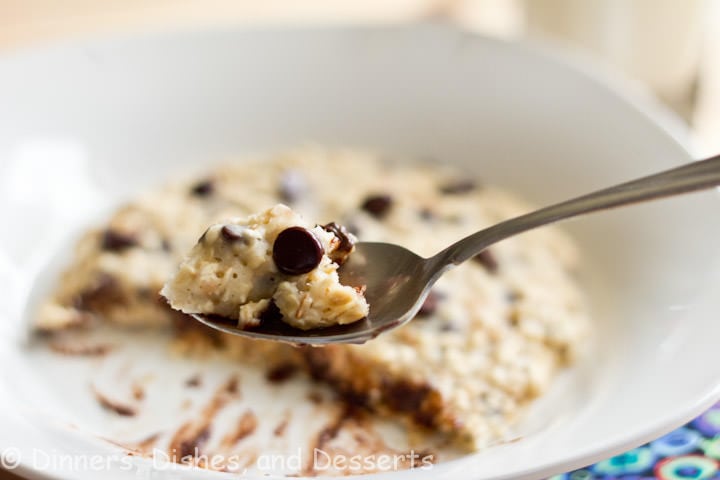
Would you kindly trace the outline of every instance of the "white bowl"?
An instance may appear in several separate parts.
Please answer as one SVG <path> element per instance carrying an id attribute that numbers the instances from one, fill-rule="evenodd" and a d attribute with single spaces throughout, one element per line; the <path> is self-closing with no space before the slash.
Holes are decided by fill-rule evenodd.
<path id="1" fill-rule="evenodd" d="M 45 368 L 29 355 L 22 341 L 27 319 L 22 316 L 31 286 L 51 278 L 44 267 L 53 253 L 68 254 L 64 242 L 104 208 L 175 171 L 232 153 L 277 149 L 305 142 L 366 146 L 411 155 L 436 157 L 479 175 L 487 182 L 508 187 L 539 203 L 547 203 L 689 161 L 688 152 L 658 123 L 668 116 L 642 99 L 630 101 L 584 70 L 528 46 L 503 43 L 441 28 L 416 27 L 395 29 L 186 32 L 73 45 L 11 55 L 0 60 L 0 223 L 5 226 L 0 241 L 1 332 L 0 447 L 22 457 L 21 472 L 31 476 L 94 478 L 95 472 L 64 466 L 50 472 L 32 463 L 33 448 L 66 454 L 98 447 L 96 437 L 61 425 L 86 421 L 100 432 L 108 423 L 64 384 L 83 373 L 70 364 Z M 720 220 L 714 191 L 603 214 L 568 224 L 586 258 L 583 275 L 593 308 L 597 352 L 554 384 L 551 393 L 531 408 L 519 441 L 422 470 L 382 474 L 377 478 L 538 478 L 576 468 L 648 441 L 691 419 L 720 397 L 720 365 L 716 355 L 720 335 L 717 254 Z M 105 478 L 135 478 L 136 473 L 117 462 L 104 471 Z M 220 474 L 181 471 L 156 475 L 212 476 Z"/>

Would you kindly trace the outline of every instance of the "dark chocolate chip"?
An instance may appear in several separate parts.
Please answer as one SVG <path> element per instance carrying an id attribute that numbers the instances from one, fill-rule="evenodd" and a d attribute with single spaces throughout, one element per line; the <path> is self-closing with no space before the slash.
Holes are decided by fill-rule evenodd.
<path id="1" fill-rule="evenodd" d="M 289 275 L 298 275 L 308 273 L 318 266 L 323 256 L 324 250 L 320 242 L 312 232 L 305 228 L 297 226 L 288 228 L 280 232 L 273 245 L 273 259 L 278 269 L 282 272 Z"/>
<path id="2" fill-rule="evenodd" d="M 372 195 L 367 197 L 364 201 L 361 208 L 375 217 L 380 219 L 386 216 L 393 204 L 393 198 L 389 195 L 381 194 L 379 195 Z"/>
<path id="3" fill-rule="evenodd" d="M 209 179 L 198 182 L 194 185 L 191 190 L 192 194 L 199 197 L 203 197 L 208 196 L 214 192 L 215 186 L 213 181 Z"/>
<path id="4" fill-rule="evenodd" d="M 103 233 L 101 241 L 101 246 L 103 250 L 115 252 L 120 252 L 138 245 L 137 239 L 134 235 L 128 234 L 111 229 L 107 229 Z"/>
<path id="5" fill-rule="evenodd" d="M 430 291 L 418 312 L 417 315 L 418 318 L 422 318 L 427 317 L 435 313 L 439 303 L 443 296 L 433 291 Z"/>
<path id="6" fill-rule="evenodd" d="M 172 250 L 172 246 L 169 240 L 167 239 L 162 239 L 161 242 L 161 246 L 162 250 L 166 252 L 170 252 Z"/>
<path id="7" fill-rule="evenodd" d="M 270 301 L 268 306 L 259 316 L 261 322 L 274 322 L 282 320 L 282 314 L 277 306 L 274 301 Z"/>
<path id="8" fill-rule="evenodd" d="M 267 371 L 265 376 L 268 381 L 272 383 L 280 383 L 285 381 L 291 378 L 299 371 L 299 366 L 293 363 L 287 362 L 285 363 L 281 363 L 274 366 Z"/>
<path id="9" fill-rule="evenodd" d="M 331 222 L 321 227 L 325 230 L 333 234 L 340 241 L 336 247 L 329 255 L 332 261 L 341 266 L 347 259 L 354 247 L 354 243 L 345 227 L 334 222 Z"/>
<path id="10" fill-rule="evenodd" d="M 449 195 L 455 195 L 467 193 L 475 189 L 477 185 L 474 181 L 470 180 L 460 180 L 453 182 L 442 185 L 439 189 L 441 193 Z"/>
<path id="11" fill-rule="evenodd" d="M 221 233 L 224 239 L 230 242 L 244 240 L 244 235 L 245 229 L 239 225 L 231 224 L 226 224 L 221 229 Z"/>
<path id="12" fill-rule="evenodd" d="M 496 273 L 499 266 L 497 261 L 490 251 L 491 250 L 486 249 L 481 252 L 474 257 L 473 256 L 473 260 L 479 263 L 485 267 L 490 273 Z"/>
<path id="13" fill-rule="evenodd" d="M 424 207 L 426 208 L 422 208 L 419 212 L 419 215 L 422 220 L 429 221 L 434 219 L 436 215 L 435 214 L 430 208 Z"/>
<path id="14" fill-rule="evenodd" d="M 440 327 L 440 331 L 444 332 L 448 332 L 459 331 L 459 329 L 457 325 L 451 322 L 444 322 Z"/>
<path id="15" fill-rule="evenodd" d="M 298 170 L 288 170 L 283 173 L 280 179 L 279 186 L 279 195 L 283 202 L 292 203 L 297 201 L 305 194 L 307 187 L 305 177 Z"/>

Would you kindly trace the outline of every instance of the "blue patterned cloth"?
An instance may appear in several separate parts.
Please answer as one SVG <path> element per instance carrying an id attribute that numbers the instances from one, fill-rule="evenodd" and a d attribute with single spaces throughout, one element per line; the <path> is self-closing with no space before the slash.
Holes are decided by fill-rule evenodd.
<path id="1" fill-rule="evenodd" d="M 640 447 L 582 469 L 553 477 L 549 480 L 650 480 L 655 478 L 663 480 L 720 480 L 720 402 L 709 410 L 688 424 L 660 438 Z"/>

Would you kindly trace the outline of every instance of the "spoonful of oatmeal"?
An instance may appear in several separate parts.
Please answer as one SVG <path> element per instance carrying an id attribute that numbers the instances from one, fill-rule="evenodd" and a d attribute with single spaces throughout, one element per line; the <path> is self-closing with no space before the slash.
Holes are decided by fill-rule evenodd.
<path id="1" fill-rule="evenodd" d="M 246 219 L 234 219 L 209 227 L 161 292 L 173 308 L 189 314 L 210 327 L 233 334 L 300 344 L 363 343 L 414 318 L 427 298 L 431 287 L 447 270 L 483 253 L 490 245 L 517 234 L 565 219 L 597 211 L 711 188 L 720 184 L 720 156 L 711 158 L 617 185 L 534 211 L 500 223 L 470 235 L 429 258 L 423 258 L 400 246 L 388 243 L 360 242 L 342 226 L 332 223 L 323 226 L 310 224 L 287 206 L 279 205 Z"/>

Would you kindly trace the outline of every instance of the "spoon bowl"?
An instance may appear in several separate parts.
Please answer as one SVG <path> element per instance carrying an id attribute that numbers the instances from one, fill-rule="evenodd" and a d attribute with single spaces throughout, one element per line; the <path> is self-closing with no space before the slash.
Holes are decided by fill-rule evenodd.
<path id="1" fill-rule="evenodd" d="M 408 322 L 416 315 L 433 282 L 429 276 L 432 272 L 426 260 L 405 248 L 394 244 L 374 242 L 362 242 L 357 244 L 353 253 L 339 271 L 342 284 L 364 289 L 367 302 L 372 305 L 369 317 L 349 324 L 306 330 L 295 328 L 281 321 L 264 321 L 260 327 L 252 329 L 239 329 L 235 321 L 218 316 L 201 314 L 190 314 L 193 318 L 210 327 L 228 333 L 259 339 L 277 340 L 294 344 L 320 345 L 330 343 L 363 343 L 388 330 Z"/>

